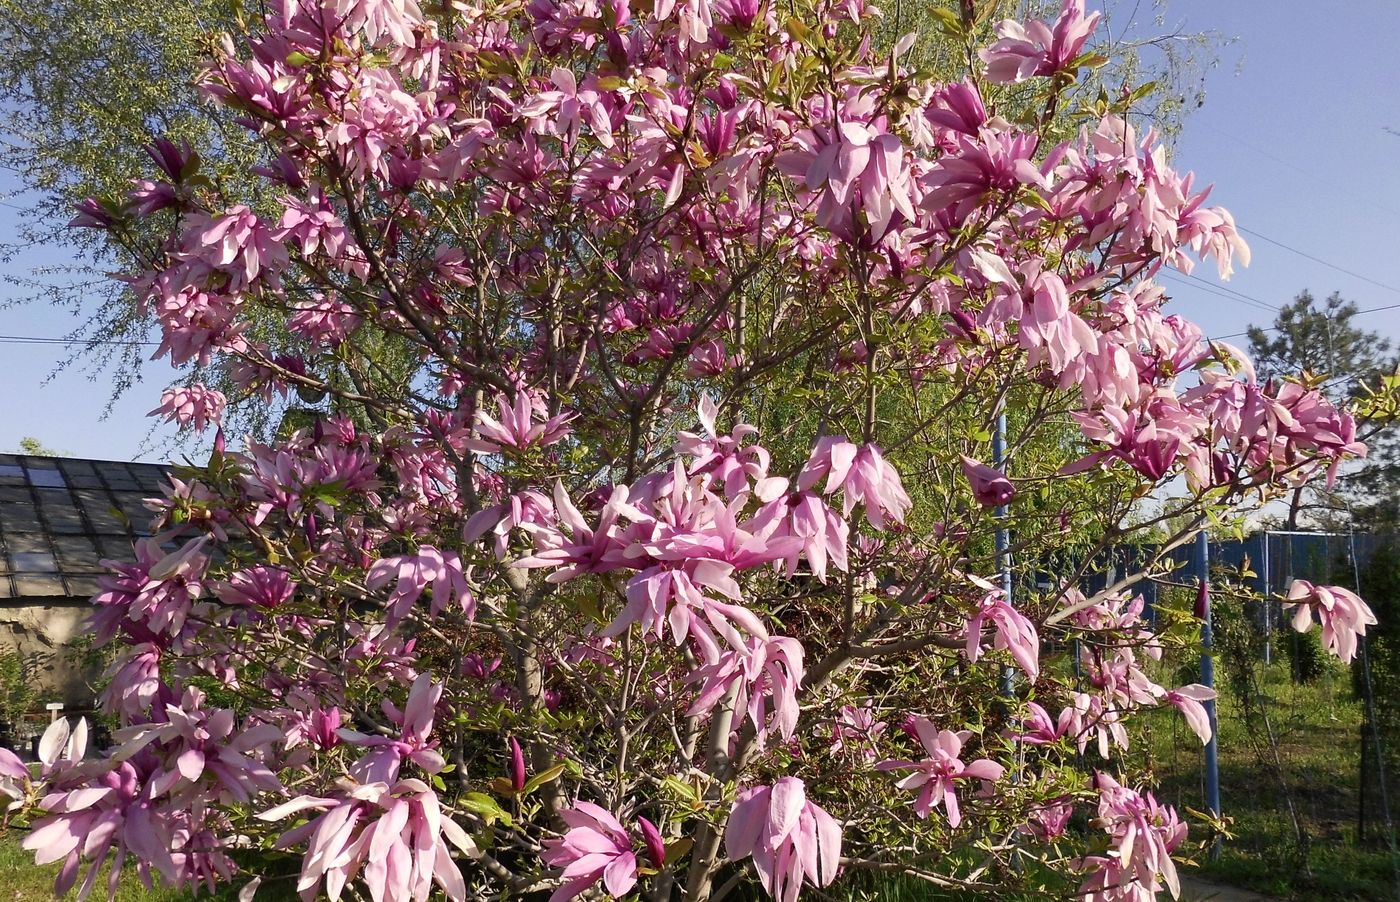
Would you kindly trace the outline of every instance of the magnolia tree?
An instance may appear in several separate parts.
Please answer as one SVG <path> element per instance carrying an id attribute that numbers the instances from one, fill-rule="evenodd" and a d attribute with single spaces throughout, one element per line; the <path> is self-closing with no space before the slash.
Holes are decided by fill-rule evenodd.
<path id="1" fill-rule="evenodd" d="M 57 891 L 91 892 L 105 864 L 176 886 L 292 883 L 303 898 L 365 894 L 377 902 L 553 893 L 551 898 L 721 899 L 752 879 L 783 902 L 862 872 L 893 872 L 954 889 L 1037 884 L 1109 901 L 1173 892 L 1187 826 L 1121 762 L 1135 711 L 1174 705 L 1204 741 L 1210 690 L 1156 682 L 1162 643 L 1145 622 L 1136 582 L 1171 577 L 1161 560 L 1214 519 L 1282 493 L 1361 454 L 1351 418 L 1303 381 L 1258 382 L 1244 356 L 1171 313 L 1153 274 L 1211 257 L 1223 277 L 1248 253 L 1230 218 L 1130 125 L 1128 104 L 1076 96 L 1098 16 L 1069 0 L 1052 22 L 1004 22 L 978 47 L 986 8 L 939 15 L 936 45 L 966 66 L 951 80 L 920 71 L 914 37 L 877 52 L 866 39 L 875 7 L 822 0 L 547 0 L 422 11 L 409 0 L 288 0 L 215 47 L 201 82 L 209 98 L 264 146 L 268 210 L 227 204 L 191 148 L 156 142 L 152 175 L 124 197 L 88 201 L 78 219 L 149 262 L 127 278 L 162 331 L 158 356 L 198 373 L 217 368 L 270 406 L 301 397 L 303 429 L 215 454 L 153 502 L 155 534 L 102 582 L 92 628 L 113 656 L 102 705 L 117 722 L 112 749 L 86 753 L 86 726 L 49 731 L 37 775 L 5 757 L 0 767 L 39 862 L 62 861 Z M 1373 618 L 1348 591 L 1298 584 L 1287 600 L 1344 657 Z M 217 426 L 228 399 L 189 380 L 165 393 L 157 412 L 197 431 Z M 1088 596 L 1083 589 L 1104 548 L 1151 537 L 1146 562 Z M 275 314 L 286 323 L 277 345 L 256 326 Z"/>

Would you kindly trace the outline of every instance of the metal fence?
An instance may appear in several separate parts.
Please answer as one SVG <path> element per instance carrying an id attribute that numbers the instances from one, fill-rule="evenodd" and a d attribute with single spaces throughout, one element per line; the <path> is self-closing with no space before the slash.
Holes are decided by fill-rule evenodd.
<path id="1" fill-rule="evenodd" d="M 1208 542 L 1213 574 L 1230 574 L 1254 597 L 1242 605 L 1217 597 L 1214 647 L 1209 663 L 1215 667 L 1220 701 L 1217 772 L 1210 773 L 1209 757 L 1172 718 L 1158 721 L 1166 735 L 1149 736 L 1139 753 L 1173 803 L 1200 810 L 1210 809 L 1212 783 L 1218 788 L 1221 813 L 1235 819 L 1236 831 L 1226 848 L 1306 871 L 1319 856 L 1344 854 L 1375 870 L 1376 885 L 1391 888 L 1376 898 L 1400 898 L 1400 858 L 1395 845 L 1395 815 L 1400 813 L 1400 629 L 1400 588 L 1393 580 L 1375 596 L 1363 592 L 1383 622 L 1372 630 L 1351 668 L 1340 668 L 1319 648 L 1316 629 L 1304 636 L 1291 629 L 1280 599 L 1294 579 L 1355 589 L 1365 582 L 1374 559 L 1400 560 L 1398 537 L 1268 530 L 1239 541 Z M 1148 552 L 1128 548 L 1107 564 L 1106 582 Z M 1185 575 L 1198 573 L 1189 545 L 1170 555 Z M 1147 583 L 1141 592 L 1154 609 L 1170 585 Z M 1184 680 L 1196 665 L 1190 654 L 1175 660 Z M 1189 585 L 1193 579 L 1184 576 L 1169 582 Z"/>

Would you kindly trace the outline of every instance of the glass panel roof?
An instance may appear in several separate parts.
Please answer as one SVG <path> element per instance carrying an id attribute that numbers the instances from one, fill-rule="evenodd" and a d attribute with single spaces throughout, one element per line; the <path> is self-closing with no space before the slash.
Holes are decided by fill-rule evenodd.
<path id="1" fill-rule="evenodd" d="M 102 559 L 133 561 L 132 540 L 148 534 L 152 513 L 144 507 L 143 499 L 159 495 L 159 486 L 166 480 L 168 468 L 161 465 L 0 454 L 0 599 L 16 600 L 28 597 L 89 597 L 96 589 L 96 577 L 105 572 L 98 562 Z"/>

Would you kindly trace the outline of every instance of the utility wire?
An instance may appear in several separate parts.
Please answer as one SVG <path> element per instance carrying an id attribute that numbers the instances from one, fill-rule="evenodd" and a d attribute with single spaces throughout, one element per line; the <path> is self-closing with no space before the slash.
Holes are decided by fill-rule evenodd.
<path id="1" fill-rule="evenodd" d="M 1380 288 L 1400 294 L 1400 288 L 1376 280 L 1364 275 L 1329 262 L 1325 260 L 1255 231 L 1244 227 L 1238 227 L 1239 230 L 1297 255 Z"/>
<path id="2" fill-rule="evenodd" d="M 1171 271 L 1164 270 L 1158 275 L 1177 283 L 1212 295 L 1273 313 L 1279 312 L 1279 308 L 1259 299 L 1230 288 L 1212 283 L 1193 275 L 1186 277 L 1192 280 L 1197 284 L 1191 284 L 1184 278 Z"/>
<path id="3" fill-rule="evenodd" d="M 1396 303 L 1379 307 L 1358 310 L 1352 315 L 1360 315 L 1387 311 L 1391 310 L 1400 309 L 1400 303 Z M 1249 331 L 1244 331 L 1221 336 L 1213 337 L 1217 340 L 1222 340 L 1240 337 L 1248 335 Z M 1259 327 L 1260 331 L 1267 332 L 1279 331 L 1279 327 L 1273 326 L 1268 327 Z"/>
<path id="4" fill-rule="evenodd" d="M 1315 171 L 1311 171 L 1233 134 L 1225 131 L 1205 121 L 1193 124 L 1193 127 L 1203 127 L 1239 144 L 1257 154 L 1306 176 L 1315 181 L 1347 194 L 1380 211 L 1396 216 L 1400 216 L 1400 211 L 1379 203 L 1373 197 L 1369 197 L 1354 189 L 1329 179 Z"/>
<path id="5" fill-rule="evenodd" d="M 158 346 L 159 342 L 135 340 L 113 339 L 91 339 L 32 336 L 10 335 L 0 335 L 0 344 L 71 345 L 77 344 L 90 345 L 117 345 Z"/>

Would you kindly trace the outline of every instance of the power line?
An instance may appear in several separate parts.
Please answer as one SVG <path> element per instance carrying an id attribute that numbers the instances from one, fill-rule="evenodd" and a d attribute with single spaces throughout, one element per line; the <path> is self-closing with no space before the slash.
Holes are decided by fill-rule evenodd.
<path id="1" fill-rule="evenodd" d="M 1331 180 L 1317 172 L 1309 170 L 1233 134 L 1227 132 L 1207 122 L 1193 123 L 1193 128 L 1198 125 L 1215 132 L 1266 158 L 1306 176 L 1315 181 L 1347 194 L 1380 211 L 1396 216 L 1400 216 L 1400 211 L 1376 202 L 1375 197 L 1369 197 L 1347 186 Z"/>
<path id="2" fill-rule="evenodd" d="M 1225 286 L 1212 283 L 1193 275 L 1183 278 L 1175 272 L 1163 270 L 1160 275 L 1178 283 L 1224 299 L 1233 301 L 1273 313 L 1279 312 L 1279 308 L 1267 302 Z M 1184 279 L 1189 279 L 1198 284 L 1192 285 Z"/>
<path id="3" fill-rule="evenodd" d="M 117 345 L 140 346 L 159 346 L 159 342 L 135 340 L 113 339 L 91 339 L 11 335 L 0 335 L 0 343 L 9 344 L 66 345 L 82 344 L 87 345 Z"/>
<path id="4" fill-rule="evenodd" d="M 1400 309 L 1400 302 L 1379 307 L 1358 310 L 1352 315 L 1354 316 Z M 1214 340 L 1223 340 L 1233 338 L 1242 337 L 1248 335 L 1250 331 L 1244 331 L 1221 336 L 1216 336 Z M 1267 332 L 1279 331 L 1279 327 L 1273 326 L 1268 327 L 1257 327 L 1260 331 Z"/>
<path id="5" fill-rule="evenodd" d="M 1300 256 L 1378 287 L 1395 293 L 1400 294 L 1400 288 L 1381 282 L 1356 272 L 1334 264 L 1253 230 L 1243 227 L 1236 227 L 1241 231 Z"/>

